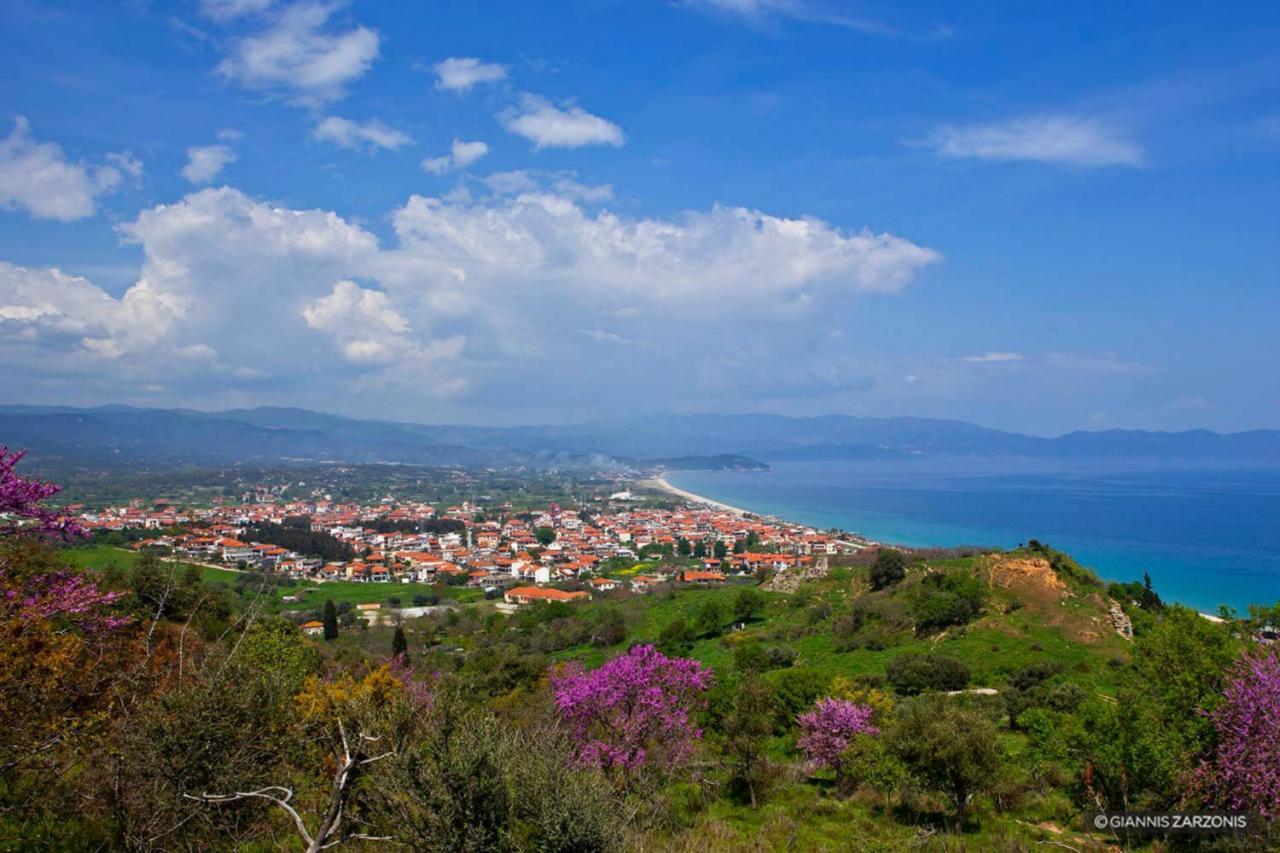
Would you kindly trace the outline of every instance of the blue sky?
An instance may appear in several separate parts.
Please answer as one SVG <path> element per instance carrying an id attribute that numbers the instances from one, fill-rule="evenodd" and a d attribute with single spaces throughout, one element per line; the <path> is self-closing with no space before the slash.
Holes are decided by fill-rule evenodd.
<path id="1" fill-rule="evenodd" d="M 1273 4 L 1049 4 L 908 4 L 759 0 L 424 4 L 258 0 L 108 3 L 0 2 L 0 359 L 0 397 L 14 402 L 219 407 L 280 403 L 385 418 L 493 423 L 570 421 L 629 412 L 757 411 L 950 417 L 1041 434 L 1106 427 L 1243 429 L 1280 426 L 1280 52 L 1280 8 Z"/>

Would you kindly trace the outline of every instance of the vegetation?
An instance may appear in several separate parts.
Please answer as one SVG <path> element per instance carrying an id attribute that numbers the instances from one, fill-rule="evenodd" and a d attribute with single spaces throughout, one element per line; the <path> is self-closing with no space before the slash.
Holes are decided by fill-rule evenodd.
<path id="1" fill-rule="evenodd" d="M 1009 554 L 903 554 L 903 577 L 876 589 L 869 559 L 848 559 L 784 596 L 744 579 L 720 589 L 664 587 L 647 595 L 614 593 L 581 603 L 544 603 L 508 615 L 475 598 L 417 618 L 369 625 L 328 584 L 306 611 L 283 610 L 278 588 L 240 586 L 181 563 L 110 549 L 111 565 L 83 560 L 86 551 L 52 546 L 33 525 L 0 543 L 0 849 L 389 849 L 373 838 L 422 850 L 798 849 L 1028 849 L 1048 843 L 1097 850 L 1113 840 L 1077 820 L 1087 808 L 1245 807 L 1273 822 L 1280 813 L 1279 663 L 1274 652 L 1254 642 L 1252 616 L 1215 623 L 1183 608 L 1134 595 L 1116 601 L 1134 620 L 1132 642 L 1111 628 L 1109 590 L 1067 557 L 1042 545 Z M 305 637 L 290 617 L 320 614 L 325 639 Z M 1271 822 L 1240 848 L 1263 849 L 1280 841 Z M 1165 850 L 1182 842 L 1173 837 L 1123 841 Z M 1004 573 L 1011 560 L 1030 570 Z"/>

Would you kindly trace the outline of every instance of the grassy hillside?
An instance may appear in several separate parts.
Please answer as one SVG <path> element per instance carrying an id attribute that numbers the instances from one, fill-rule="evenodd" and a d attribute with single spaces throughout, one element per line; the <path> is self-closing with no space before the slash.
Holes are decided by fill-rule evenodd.
<path id="1" fill-rule="evenodd" d="M 450 685 L 467 707 L 525 738 L 553 713 L 547 672 L 567 662 L 593 669 L 640 644 L 654 644 L 668 656 L 694 658 L 712 670 L 715 679 L 693 721 L 702 735 L 689 766 L 618 794 L 627 848 L 659 850 L 988 850 L 1029 850 L 1049 845 L 1100 851 L 1110 842 L 1078 825 L 1086 804 L 1127 798 L 1136 807 L 1170 807 L 1186 796 L 1182 781 L 1206 749 L 1205 713 L 1221 698 L 1223 674 L 1239 649 L 1239 634 L 1179 608 L 1164 608 L 1150 589 L 1107 587 L 1065 555 L 1040 545 L 1014 553 L 911 553 L 895 575 L 864 557 L 835 559 L 829 569 L 794 586 L 734 578 L 718 589 L 668 585 L 643 596 L 620 591 L 579 603 L 539 605 L 507 616 L 471 591 L 401 584 L 300 584 L 266 588 L 270 610 L 295 617 L 315 611 L 323 601 L 384 601 L 394 595 L 407 605 L 418 590 L 457 598 L 461 606 L 403 623 L 409 665 Z M 985 727 L 997 759 L 957 818 L 956 800 L 901 754 L 905 722 L 923 709 Z M 884 734 L 885 785 L 873 773 L 849 779 L 806 763 L 797 720 L 825 696 L 870 705 Z M 288 623 L 264 624 L 275 656 L 294 646 L 299 680 L 309 668 L 336 680 L 371 672 L 395 649 L 396 627 L 347 622 L 333 642 L 300 638 Z M 759 801 L 743 798 L 732 757 L 744 719 L 733 715 L 749 688 L 768 695 L 755 750 L 763 769 Z M 232 611 L 246 608 L 256 593 L 240 573 L 201 568 L 203 580 L 228 594 Z M 95 547 L 67 552 L 80 566 L 128 568 L 137 554 Z M 212 613 L 198 628 L 209 643 L 224 635 Z M 1117 606 L 1130 618 L 1137 639 L 1122 636 L 1112 611 Z M 177 631 L 186 618 L 180 608 L 169 617 Z M 635 566 L 615 568 L 618 576 L 635 574 Z"/>

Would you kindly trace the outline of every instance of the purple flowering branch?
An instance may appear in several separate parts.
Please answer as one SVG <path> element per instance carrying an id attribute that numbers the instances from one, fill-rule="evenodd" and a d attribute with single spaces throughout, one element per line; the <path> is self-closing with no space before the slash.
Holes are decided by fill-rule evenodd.
<path id="1" fill-rule="evenodd" d="M 1224 693 L 1224 702 L 1211 715 L 1218 737 L 1217 749 L 1213 761 L 1200 770 L 1207 779 L 1209 791 L 1216 801 L 1228 809 L 1255 812 L 1270 820 L 1280 817 L 1280 657 L 1272 650 L 1264 654 L 1260 651 L 1243 656 L 1233 665 Z"/>
<path id="2" fill-rule="evenodd" d="M 576 743 L 579 762 L 621 772 L 624 778 L 633 770 L 654 762 L 670 770 L 687 760 L 702 732 L 690 723 L 691 712 L 700 705 L 714 675 L 696 660 L 666 657 L 650 645 L 636 646 L 589 673 L 576 664 L 552 671 L 550 678 L 558 712 Z"/>
<path id="3" fill-rule="evenodd" d="M 801 732 L 796 744 L 808 757 L 811 769 L 833 769 L 839 776 L 842 766 L 844 752 L 858 735 L 865 734 L 876 735 L 880 730 L 870 722 L 873 710 L 870 706 L 833 698 L 819 699 L 814 709 L 799 716 L 798 721 Z"/>
<path id="4" fill-rule="evenodd" d="M 30 531 L 43 538 L 67 540 L 86 536 L 87 530 L 63 514 L 42 505 L 44 501 L 60 492 L 62 488 L 55 484 L 22 477 L 16 473 L 16 465 L 26 456 L 24 451 L 11 451 L 5 446 L 0 446 L 0 537 Z"/>

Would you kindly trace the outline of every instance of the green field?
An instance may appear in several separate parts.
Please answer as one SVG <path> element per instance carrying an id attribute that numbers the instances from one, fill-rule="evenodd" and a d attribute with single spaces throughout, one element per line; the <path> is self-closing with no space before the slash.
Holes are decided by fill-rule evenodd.
<path id="1" fill-rule="evenodd" d="M 268 592 L 281 611 L 312 609 L 331 599 L 336 603 L 347 602 L 352 604 L 385 602 L 392 596 L 399 597 L 403 606 L 411 606 L 413 597 L 417 593 L 433 592 L 441 599 L 461 602 L 472 601 L 482 598 L 482 593 L 474 589 L 457 588 L 418 583 L 359 583 L 342 581 L 321 583 L 299 581 L 273 587 Z M 98 545 L 88 547 L 67 549 L 66 556 L 76 565 L 101 571 L 112 563 L 121 568 L 130 568 L 141 558 L 137 552 L 111 546 Z M 242 572 L 197 565 L 204 582 L 234 586 Z M 297 602 L 287 602 L 283 600 L 287 595 L 299 598 Z"/>

